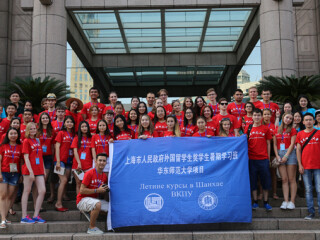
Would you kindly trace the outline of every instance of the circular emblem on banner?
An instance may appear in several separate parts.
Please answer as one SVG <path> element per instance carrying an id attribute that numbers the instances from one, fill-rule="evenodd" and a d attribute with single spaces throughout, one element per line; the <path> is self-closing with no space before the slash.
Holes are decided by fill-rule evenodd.
<path id="1" fill-rule="evenodd" d="M 218 204 L 218 200 L 217 196 L 213 193 L 209 191 L 208 191 L 201 193 L 198 199 L 198 203 L 201 208 L 208 211 L 211 210 L 213 210 Z"/>
<path id="2" fill-rule="evenodd" d="M 156 212 L 162 209 L 164 202 L 162 196 L 156 193 L 152 193 L 148 195 L 147 195 L 144 201 L 145 208 L 149 211 L 154 212 Z"/>

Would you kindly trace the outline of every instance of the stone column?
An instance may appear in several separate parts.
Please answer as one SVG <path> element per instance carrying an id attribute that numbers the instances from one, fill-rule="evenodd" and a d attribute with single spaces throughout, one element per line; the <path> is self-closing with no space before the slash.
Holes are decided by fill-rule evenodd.
<path id="1" fill-rule="evenodd" d="M 1 21 L 0 32 L 0 52 L 1 50 L 0 59 L 0 84 L 8 83 L 9 79 L 9 60 L 11 44 L 10 33 L 9 28 L 10 30 L 10 5 L 9 0 L 2 0 L 4 1 L 0 1 L 0 17 Z"/>
<path id="2" fill-rule="evenodd" d="M 292 0 L 262 0 L 260 7 L 260 31 L 261 51 L 262 73 L 263 76 L 267 76 L 271 75 L 276 76 L 287 76 L 296 75 L 296 71 L 294 49 L 294 41 L 293 18 L 293 5 Z"/>
<path id="3" fill-rule="evenodd" d="M 54 0 L 52 5 L 42 5 L 39 0 L 34 0 L 33 18 L 32 51 L 32 76 L 44 78 L 46 76 L 54 77 L 54 78 L 66 81 L 66 55 L 67 33 L 67 13 L 65 7 L 65 1 L 61 0 Z"/>

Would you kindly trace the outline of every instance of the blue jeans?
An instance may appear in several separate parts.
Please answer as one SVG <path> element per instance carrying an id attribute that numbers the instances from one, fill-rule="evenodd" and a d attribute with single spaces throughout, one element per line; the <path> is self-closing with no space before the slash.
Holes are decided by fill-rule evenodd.
<path id="1" fill-rule="evenodd" d="M 304 170 L 303 179 L 305 187 L 306 195 L 306 199 L 308 210 L 308 211 L 310 214 L 314 214 L 315 212 L 313 200 L 313 195 L 312 176 L 314 179 L 315 183 L 315 187 L 317 194 L 317 201 L 319 209 L 319 214 L 320 212 L 320 169 L 306 169 Z"/>

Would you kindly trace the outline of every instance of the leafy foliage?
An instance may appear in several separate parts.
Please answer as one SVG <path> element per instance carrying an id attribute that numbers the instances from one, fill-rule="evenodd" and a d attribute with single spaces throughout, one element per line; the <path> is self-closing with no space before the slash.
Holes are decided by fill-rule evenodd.
<path id="1" fill-rule="evenodd" d="M 281 77 L 267 76 L 257 84 L 258 91 L 260 92 L 264 89 L 269 89 L 272 93 L 272 100 L 282 103 L 286 101 L 291 101 L 294 105 L 298 106 L 298 96 L 302 94 L 307 96 L 311 102 L 316 102 L 314 101 L 320 100 L 320 75 L 313 75 L 311 76 L 304 76 L 298 78 L 294 76 L 288 77 Z"/>
<path id="2" fill-rule="evenodd" d="M 36 113 L 41 111 L 41 100 L 46 97 L 48 93 L 54 93 L 57 98 L 57 103 L 63 102 L 68 98 L 67 95 L 71 93 L 69 88 L 64 81 L 55 79 L 56 78 L 51 78 L 47 75 L 42 81 L 40 77 L 36 78 L 28 77 L 24 79 L 18 77 L 14 79 L 8 83 L 2 86 L 0 93 L 0 97 L 3 98 L 9 99 L 10 93 L 14 91 L 18 91 L 20 93 L 21 101 L 23 104 L 26 100 L 30 100 L 33 104 L 33 109 Z"/>

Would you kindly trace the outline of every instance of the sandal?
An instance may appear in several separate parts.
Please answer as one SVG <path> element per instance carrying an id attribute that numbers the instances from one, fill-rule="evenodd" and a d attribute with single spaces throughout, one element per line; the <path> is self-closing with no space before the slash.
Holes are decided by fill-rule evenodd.
<path id="1" fill-rule="evenodd" d="M 275 192 L 273 195 L 273 199 L 278 200 L 279 198 L 277 194 Z"/>
<path id="2" fill-rule="evenodd" d="M 9 214 L 12 215 L 16 215 L 16 212 L 12 209 L 14 208 L 10 208 L 9 210 Z"/>
<path id="3" fill-rule="evenodd" d="M 5 221 L 2 221 L 0 225 L 0 228 L 6 228 L 7 226 Z"/>

